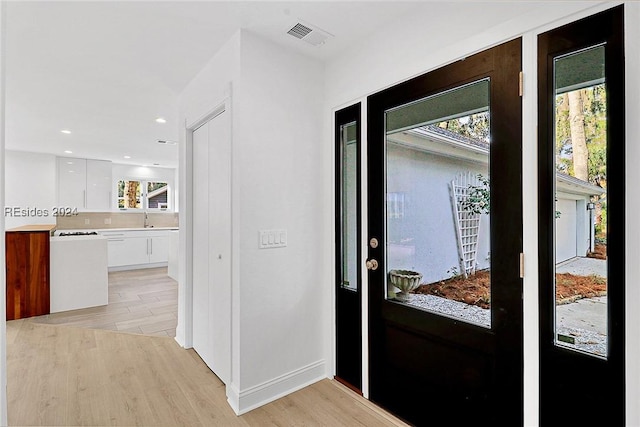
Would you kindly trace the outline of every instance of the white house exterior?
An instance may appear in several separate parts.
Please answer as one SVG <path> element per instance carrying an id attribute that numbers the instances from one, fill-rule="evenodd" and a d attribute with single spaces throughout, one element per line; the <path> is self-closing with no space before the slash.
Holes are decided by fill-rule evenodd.
<path id="1" fill-rule="evenodd" d="M 400 204 L 397 212 L 388 212 L 387 232 L 389 264 L 391 268 L 415 270 L 423 275 L 423 283 L 432 283 L 461 273 L 456 234 L 456 223 L 452 212 L 450 184 L 460 173 L 480 174 L 488 178 L 488 151 L 485 143 L 473 144 L 469 140 L 451 132 L 436 129 L 433 125 L 390 135 L 387 141 L 387 164 L 389 180 L 387 184 L 388 210 L 394 201 Z M 490 263 L 489 216 L 481 216 L 476 263 L 478 270 L 487 269 Z M 426 240 L 418 236 L 429 236 Z"/>
<path id="2" fill-rule="evenodd" d="M 389 209 L 387 228 L 389 265 L 393 268 L 413 270 L 423 274 L 423 283 L 432 283 L 462 272 L 456 242 L 455 223 L 451 208 L 450 183 L 460 173 L 480 174 L 488 178 L 489 144 L 483 141 L 467 138 L 434 126 L 424 126 L 413 130 L 396 133 L 388 137 L 387 154 L 388 164 L 387 200 Z M 556 263 L 576 257 L 586 256 L 593 238 L 593 227 L 592 211 L 587 209 L 591 196 L 603 194 L 606 190 L 571 176 L 558 172 L 556 176 L 557 202 L 558 217 L 556 221 Z M 476 264 L 478 270 L 488 269 L 490 264 L 489 215 L 481 215 Z M 416 236 L 430 236 L 421 240 Z"/>
<path id="3" fill-rule="evenodd" d="M 585 257 L 592 247 L 594 236 L 594 210 L 587 209 L 591 196 L 601 196 L 607 191 L 602 188 L 565 174 L 557 173 L 556 184 L 556 209 L 558 213 L 556 220 L 556 264 L 575 257 Z"/>

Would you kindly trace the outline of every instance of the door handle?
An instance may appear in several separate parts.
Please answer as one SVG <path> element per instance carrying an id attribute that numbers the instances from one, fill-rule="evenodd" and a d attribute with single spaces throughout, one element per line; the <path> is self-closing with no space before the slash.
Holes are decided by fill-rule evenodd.
<path id="1" fill-rule="evenodd" d="M 369 259 L 371 260 L 367 260 L 365 264 L 366 264 L 367 269 L 370 270 L 374 271 L 378 269 L 379 264 L 378 264 L 377 260 L 373 259 Z"/>

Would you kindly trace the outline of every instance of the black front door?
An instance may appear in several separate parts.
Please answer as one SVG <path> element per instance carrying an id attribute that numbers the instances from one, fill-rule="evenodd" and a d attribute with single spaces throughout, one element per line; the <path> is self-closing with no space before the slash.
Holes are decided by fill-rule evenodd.
<path id="1" fill-rule="evenodd" d="M 369 279 L 370 399 L 415 425 L 522 425 L 523 419 L 522 283 L 520 276 L 520 253 L 522 249 L 521 128 L 521 99 L 520 95 L 521 41 L 517 39 L 474 55 L 368 97 L 368 192 L 369 248 L 368 257 Z"/>

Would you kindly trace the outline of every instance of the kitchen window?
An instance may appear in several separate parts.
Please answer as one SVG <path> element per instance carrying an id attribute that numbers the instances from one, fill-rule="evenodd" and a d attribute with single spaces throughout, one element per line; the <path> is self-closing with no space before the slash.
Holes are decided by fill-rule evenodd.
<path id="1" fill-rule="evenodd" d="M 149 209 L 166 210 L 170 208 L 170 188 L 167 182 L 157 181 L 131 180 L 122 179 L 118 181 L 118 190 L 117 207 L 120 209 Z"/>

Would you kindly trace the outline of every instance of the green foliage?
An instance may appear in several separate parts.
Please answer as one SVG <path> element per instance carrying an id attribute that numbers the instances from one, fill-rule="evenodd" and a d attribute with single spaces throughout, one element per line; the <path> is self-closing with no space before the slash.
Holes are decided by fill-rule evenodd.
<path id="1" fill-rule="evenodd" d="M 587 160 L 588 180 L 591 184 L 607 189 L 607 158 L 606 154 L 607 140 L 607 113 L 606 108 L 607 96 L 605 84 L 602 84 L 580 90 L 583 107 L 584 127 L 588 156 Z M 555 125 L 556 147 L 556 167 L 558 171 L 574 176 L 569 106 L 567 93 L 556 96 L 556 121 Z M 606 239 L 607 221 L 607 212 L 606 201 L 598 204 L 598 215 L 595 226 L 597 235 Z M 560 212 L 556 211 L 556 219 Z"/>
<path id="2" fill-rule="evenodd" d="M 596 236 L 600 238 L 606 238 L 607 226 L 607 202 L 600 202 L 599 216 L 599 220 L 596 220 L 595 229 Z"/>
<path id="3" fill-rule="evenodd" d="M 583 104 L 584 125 L 588 157 L 588 182 L 606 188 L 606 91 L 605 84 L 599 85 L 580 90 Z M 555 124 L 556 144 L 556 167 L 559 171 L 574 177 L 572 143 L 569 116 L 568 94 L 564 94 L 556 96 L 556 120 Z"/>
<path id="4" fill-rule="evenodd" d="M 490 186 L 489 179 L 478 173 L 477 177 L 481 184 L 477 186 L 473 185 L 468 185 L 468 197 L 461 202 L 461 210 L 477 214 L 490 214 Z"/>
<path id="5" fill-rule="evenodd" d="M 154 191 L 167 186 L 167 183 L 165 182 L 150 182 L 147 184 L 148 188 L 148 192 L 150 193 Z"/>
<path id="6" fill-rule="evenodd" d="M 490 132 L 489 111 L 486 112 L 478 113 L 438 123 L 438 127 L 439 127 L 466 137 L 488 142 L 490 138 Z"/>
<path id="7" fill-rule="evenodd" d="M 449 274 L 449 279 L 454 278 L 460 276 L 460 273 L 457 267 L 455 266 L 454 266 L 447 270 L 447 274 Z"/>

